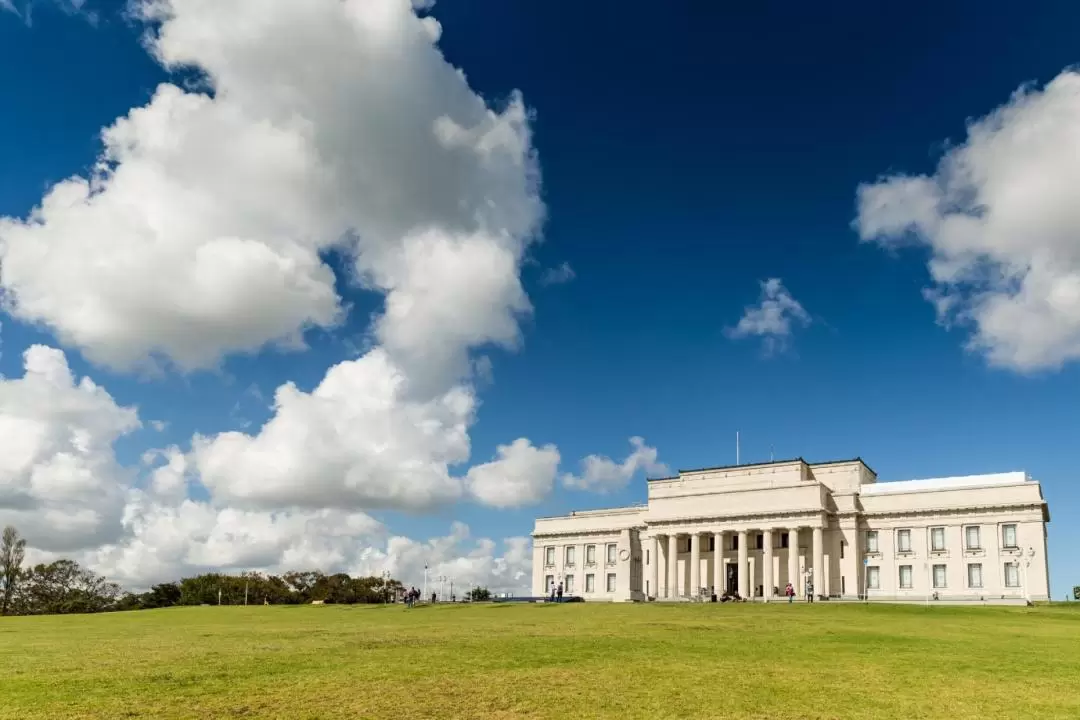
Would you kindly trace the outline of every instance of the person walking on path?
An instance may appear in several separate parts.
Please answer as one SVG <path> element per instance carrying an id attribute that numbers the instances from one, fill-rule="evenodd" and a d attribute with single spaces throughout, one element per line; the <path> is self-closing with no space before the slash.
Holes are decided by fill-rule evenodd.
<path id="1" fill-rule="evenodd" d="M 789 604 L 793 603 L 793 599 L 795 594 L 793 585 L 789 582 L 786 586 L 785 591 L 785 595 L 787 596 Z"/>
<path id="2" fill-rule="evenodd" d="M 561 582 L 557 585 L 556 596 L 556 602 L 562 603 L 563 595 L 563 586 Z"/>

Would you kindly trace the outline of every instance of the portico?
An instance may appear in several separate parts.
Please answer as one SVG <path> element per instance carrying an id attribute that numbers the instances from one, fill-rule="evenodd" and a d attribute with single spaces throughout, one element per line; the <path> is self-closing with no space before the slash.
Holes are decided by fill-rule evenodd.
<path id="1" fill-rule="evenodd" d="M 799 568 L 821 568 L 824 563 L 820 526 L 800 525 L 793 527 L 780 522 L 744 528 L 656 528 L 644 541 L 650 549 L 648 556 L 658 558 L 651 566 L 649 586 L 657 599 L 670 600 L 708 598 L 713 594 L 735 593 L 744 598 L 758 598 L 766 602 L 783 597 L 786 584 L 791 583 L 798 597 L 805 597 L 807 576 Z M 811 545 L 799 547 L 800 536 Z M 813 585 L 820 590 L 823 586 L 819 579 Z"/>

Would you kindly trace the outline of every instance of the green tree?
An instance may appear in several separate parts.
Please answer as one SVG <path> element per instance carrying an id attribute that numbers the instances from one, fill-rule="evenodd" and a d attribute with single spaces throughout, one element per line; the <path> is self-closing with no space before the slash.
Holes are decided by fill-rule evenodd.
<path id="1" fill-rule="evenodd" d="M 163 583 L 152 587 L 150 591 L 139 597 L 139 607 L 149 609 L 171 607 L 180 603 L 182 593 L 179 584 L 175 583 Z"/>
<path id="2" fill-rule="evenodd" d="M 21 575 L 13 600 L 13 607 L 17 613 L 26 615 L 35 614 L 97 613 L 115 609 L 121 595 L 120 586 L 109 582 L 71 560 L 59 560 L 50 564 L 39 564 Z"/>
<path id="3" fill-rule="evenodd" d="M 25 557 L 25 539 L 19 537 L 17 530 L 13 526 L 9 526 L 4 529 L 0 543 L 0 589 L 0 615 L 5 615 L 9 612 L 22 571 L 21 567 Z"/>
<path id="4" fill-rule="evenodd" d="M 473 601 L 487 601 L 491 599 L 491 592 L 486 588 L 476 587 L 469 591 L 469 598 Z"/>
<path id="5" fill-rule="evenodd" d="M 1074 586 L 1072 591 L 1074 600 L 1076 600 L 1080 601 L 1080 585 L 1076 586 Z"/>

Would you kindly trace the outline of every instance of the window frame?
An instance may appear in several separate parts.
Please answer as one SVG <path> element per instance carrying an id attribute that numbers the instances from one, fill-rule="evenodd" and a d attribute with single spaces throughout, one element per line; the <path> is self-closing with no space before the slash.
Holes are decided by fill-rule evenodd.
<path id="1" fill-rule="evenodd" d="M 978 563 L 967 563 L 967 581 L 969 589 L 982 589 L 984 585 L 982 573 L 982 562 Z M 972 571 L 977 568 L 978 578 L 978 583 L 973 583 L 972 576 Z"/>
<path id="2" fill-rule="evenodd" d="M 576 566 L 576 546 L 572 545 L 567 545 L 564 550 L 564 566 Z"/>
<path id="3" fill-rule="evenodd" d="M 947 574 L 947 564 L 943 563 L 933 563 L 931 569 L 932 589 L 948 589 Z M 938 571 L 940 568 L 942 575 L 942 580 L 940 585 L 938 581 Z"/>
<path id="4" fill-rule="evenodd" d="M 574 592 L 574 574 L 567 574 L 564 579 L 564 592 L 567 594 Z"/>
<path id="5" fill-rule="evenodd" d="M 880 542 L 879 531 L 875 530 L 867 530 L 866 533 L 865 538 L 867 553 L 874 554 L 880 553 Z"/>
<path id="6" fill-rule="evenodd" d="M 969 525 L 964 527 L 964 535 L 965 549 L 972 551 L 982 550 L 981 541 L 981 526 L 977 525 Z M 975 543 L 971 544 L 971 537 L 972 531 L 974 531 L 975 539 Z"/>
<path id="7" fill-rule="evenodd" d="M 1004 562 L 1004 586 L 1007 588 L 1020 588 L 1020 572 L 1019 563 L 1010 561 Z M 1010 568 L 1014 574 L 1014 578 L 1015 582 L 1010 583 Z"/>
<path id="8" fill-rule="evenodd" d="M 914 588 L 914 578 L 913 565 L 898 565 L 898 589 L 909 590 Z M 904 582 L 904 571 L 907 570 L 907 583 Z"/>
<path id="9" fill-rule="evenodd" d="M 607 573 L 606 580 L 606 585 L 607 589 L 606 592 L 611 593 L 616 592 L 617 588 L 617 577 L 616 573 Z"/>
<path id="10" fill-rule="evenodd" d="M 912 553 L 911 532 L 911 528 L 900 528 L 896 530 L 896 545 L 898 553 Z M 902 537 L 906 537 L 907 541 L 907 548 L 903 547 L 901 540 Z"/>
<path id="11" fill-rule="evenodd" d="M 585 565 L 596 565 L 596 544 L 586 544 Z"/>
<path id="12" fill-rule="evenodd" d="M 550 594 L 555 585 L 555 575 L 545 575 L 545 594 Z"/>
<path id="13" fill-rule="evenodd" d="M 867 590 L 880 590 L 880 566 L 875 565 L 871 566 L 867 565 Z"/>
<path id="14" fill-rule="evenodd" d="M 930 528 L 930 548 L 931 552 L 945 552 L 947 548 L 946 528 L 943 526 L 934 526 Z M 940 543 L 937 541 L 940 537 Z"/>
<path id="15" fill-rule="evenodd" d="M 1014 550 L 1019 548 L 1018 527 L 1016 523 L 1004 523 L 1001 527 L 1001 538 L 1003 550 L 1004 549 Z M 1007 530 L 1011 529 L 1013 540 L 1011 545 L 1007 539 Z"/>
<path id="16" fill-rule="evenodd" d="M 615 565 L 617 561 L 617 543 L 606 543 L 605 559 L 607 566 Z"/>
<path id="17" fill-rule="evenodd" d="M 587 573 L 585 576 L 585 593 L 595 593 L 595 573 Z"/>
<path id="18" fill-rule="evenodd" d="M 545 567 L 554 567 L 556 558 L 556 550 L 555 546 L 545 546 Z"/>

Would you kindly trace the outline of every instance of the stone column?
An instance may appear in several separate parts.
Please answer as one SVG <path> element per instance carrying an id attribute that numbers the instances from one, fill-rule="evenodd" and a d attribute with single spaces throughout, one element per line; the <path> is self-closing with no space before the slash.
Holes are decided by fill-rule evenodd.
<path id="1" fill-rule="evenodd" d="M 670 598 L 674 598 L 678 597 L 677 584 L 677 533 L 670 533 L 668 537 L 667 568 L 668 572 L 666 593 L 666 597 Z"/>
<path id="2" fill-rule="evenodd" d="M 788 554 L 788 582 L 792 583 L 797 595 L 801 594 L 801 584 L 799 576 L 798 547 L 799 530 L 796 528 L 788 530 L 789 543 Z"/>
<path id="3" fill-rule="evenodd" d="M 660 547 L 659 536 L 653 535 L 649 544 L 650 556 L 650 574 L 649 593 L 647 594 L 657 598 L 661 597 L 658 584 L 659 578 L 659 568 L 660 558 L 659 551 Z"/>
<path id="4" fill-rule="evenodd" d="M 819 527 L 813 527 L 813 558 L 812 577 L 814 592 L 815 595 L 819 595 L 824 592 L 824 551 L 823 528 Z"/>
<path id="5" fill-rule="evenodd" d="M 723 592 L 724 575 L 723 548 L 724 532 L 717 532 L 713 534 L 714 539 L 713 578 L 714 576 L 713 590 L 719 597 Z"/>
<path id="6" fill-rule="evenodd" d="M 748 562 L 748 535 L 747 531 L 743 530 L 738 532 L 738 591 L 740 596 L 744 598 L 750 598 L 749 594 L 750 582 Z"/>
<path id="7" fill-rule="evenodd" d="M 699 532 L 694 532 L 690 535 L 691 547 L 691 555 L 690 560 L 691 564 L 690 573 L 690 584 L 689 595 L 693 597 L 697 596 L 701 585 L 700 578 L 700 544 L 701 536 Z"/>
<path id="8" fill-rule="evenodd" d="M 773 534 L 771 529 L 764 529 L 763 534 L 763 598 L 765 602 L 769 602 L 772 596 L 772 589 L 774 584 L 773 569 Z"/>

